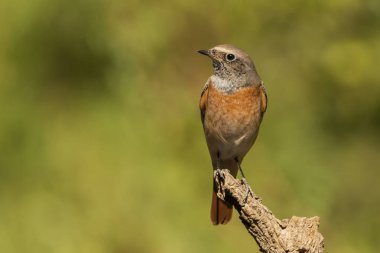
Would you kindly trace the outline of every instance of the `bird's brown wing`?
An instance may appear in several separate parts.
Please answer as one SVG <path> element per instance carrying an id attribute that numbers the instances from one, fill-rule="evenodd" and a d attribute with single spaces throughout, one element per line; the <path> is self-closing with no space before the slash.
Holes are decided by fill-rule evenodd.
<path id="1" fill-rule="evenodd" d="M 199 105 L 201 114 L 202 125 L 204 122 L 204 120 L 206 111 L 208 95 L 209 79 L 204 86 L 202 91 L 201 94 Z"/>
<path id="2" fill-rule="evenodd" d="M 261 113 L 264 114 L 265 110 L 266 112 L 268 100 L 267 95 L 264 84 L 262 83 L 260 86 L 261 102 Z"/>

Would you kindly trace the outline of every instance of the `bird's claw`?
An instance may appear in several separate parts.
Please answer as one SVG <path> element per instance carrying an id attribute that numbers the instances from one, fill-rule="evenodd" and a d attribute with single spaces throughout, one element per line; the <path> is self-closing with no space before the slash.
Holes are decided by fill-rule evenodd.
<path id="1" fill-rule="evenodd" d="M 251 195 L 252 198 L 254 195 L 253 196 L 253 192 L 245 177 L 242 178 L 242 182 L 246 187 L 246 195 L 244 199 L 244 204 L 246 204 L 248 200 L 249 195 Z"/>

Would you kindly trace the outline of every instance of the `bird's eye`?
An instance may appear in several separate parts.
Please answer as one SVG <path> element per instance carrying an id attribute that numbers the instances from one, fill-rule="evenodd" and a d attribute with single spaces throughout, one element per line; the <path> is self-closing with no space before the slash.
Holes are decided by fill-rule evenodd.
<path id="1" fill-rule="evenodd" d="M 227 54 L 226 56 L 226 60 L 230 62 L 235 60 L 236 58 L 234 54 Z"/>

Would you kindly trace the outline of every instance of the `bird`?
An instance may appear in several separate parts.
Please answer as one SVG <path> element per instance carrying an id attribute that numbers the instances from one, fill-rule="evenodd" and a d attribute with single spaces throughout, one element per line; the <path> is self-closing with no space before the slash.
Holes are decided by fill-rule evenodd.
<path id="1" fill-rule="evenodd" d="M 265 112 L 267 108 L 267 103 L 268 99 L 264 84 L 258 73 L 252 60 L 248 54 L 241 49 L 229 44 L 218 45 L 208 50 L 198 50 L 197 52 L 209 57 L 212 61 L 213 73 L 206 82 L 201 92 L 199 104 L 204 133 L 212 163 L 213 169 L 228 169 L 232 175 L 236 178 L 239 169 L 243 178 L 245 178 L 241 165 L 243 159 L 253 145 L 258 135 L 259 129 Z M 215 182 L 212 195 L 211 216 L 211 220 L 214 225 L 222 224 L 226 224 L 231 220 L 232 214 L 232 205 L 222 200 L 217 197 Z"/>

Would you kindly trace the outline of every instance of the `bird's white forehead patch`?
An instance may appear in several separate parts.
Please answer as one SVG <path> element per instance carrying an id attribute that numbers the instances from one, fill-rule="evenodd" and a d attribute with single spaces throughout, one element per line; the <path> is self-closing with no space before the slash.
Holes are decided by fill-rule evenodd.
<path id="1" fill-rule="evenodd" d="M 211 49 L 214 50 L 227 53 L 231 52 L 232 51 L 225 48 L 221 47 L 215 47 Z"/>

